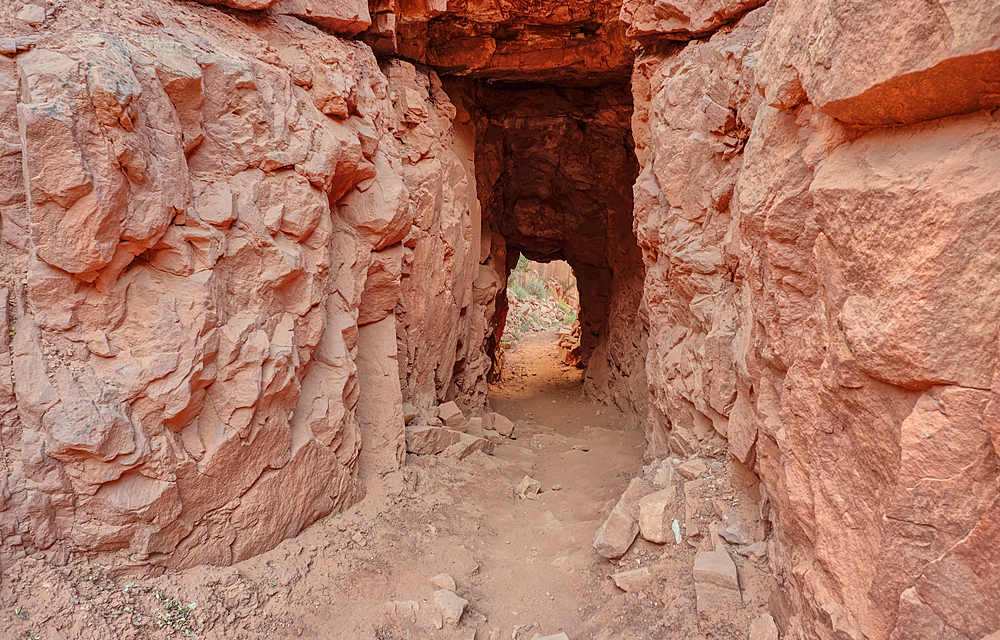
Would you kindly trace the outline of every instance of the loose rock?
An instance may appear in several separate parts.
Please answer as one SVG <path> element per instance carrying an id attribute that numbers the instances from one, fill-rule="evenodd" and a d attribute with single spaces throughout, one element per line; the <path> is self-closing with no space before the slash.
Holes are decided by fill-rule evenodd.
<path id="1" fill-rule="evenodd" d="M 480 438 L 464 433 L 458 433 L 460 439 L 443 451 L 443 456 L 463 459 L 476 452 L 481 452 L 487 454 L 491 454 L 494 448 L 494 444 L 488 440 Z"/>
<path id="2" fill-rule="evenodd" d="M 445 427 L 463 432 L 467 430 L 468 421 L 457 405 L 453 400 L 440 405 L 438 415 Z"/>
<path id="3" fill-rule="evenodd" d="M 663 544 L 673 537 L 671 527 L 676 499 L 676 489 L 673 485 L 668 488 L 644 496 L 639 502 L 639 529 L 644 539 L 654 543 Z"/>
<path id="4" fill-rule="evenodd" d="M 527 475 L 526 474 L 514 489 L 514 494 L 520 498 L 528 498 L 533 497 L 541 491 L 541 483 Z"/>
<path id="5" fill-rule="evenodd" d="M 514 434 L 514 423 L 505 416 L 497 413 L 492 413 L 493 421 L 493 429 L 503 436 L 510 437 Z"/>
<path id="6" fill-rule="evenodd" d="M 455 580 L 447 573 L 441 573 L 431 578 L 430 583 L 437 588 L 455 592 L 457 588 Z"/>
<path id="7" fill-rule="evenodd" d="M 707 466 L 703 460 L 696 458 L 680 464 L 676 468 L 676 470 L 679 475 L 687 480 L 693 480 L 700 477 L 708 472 Z"/>
<path id="8" fill-rule="evenodd" d="M 749 640 L 779 640 L 779 631 L 770 613 L 765 612 L 751 623 L 749 631 Z M 989 637 L 982 639 L 989 640 Z M 1000 637 L 999 632 L 996 636 Z"/>
<path id="9" fill-rule="evenodd" d="M 17 18 L 22 21 L 32 25 L 39 25 L 45 22 L 46 14 L 45 9 L 41 6 L 33 4 L 27 4 L 17 13 Z"/>
<path id="10" fill-rule="evenodd" d="M 431 455 L 441 453 L 451 446 L 459 442 L 462 435 L 458 432 L 440 427 L 422 426 L 406 427 L 405 434 L 407 452 L 422 455 Z"/>
<path id="11" fill-rule="evenodd" d="M 644 588 L 652 582 L 653 577 L 648 568 L 642 566 L 641 568 L 620 572 L 611 576 L 612 579 L 619 588 L 627 592 L 635 592 Z"/>
<path id="12" fill-rule="evenodd" d="M 469 602 L 452 591 L 447 589 L 440 589 L 434 592 L 434 601 L 442 615 L 444 623 L 456 628 Z"/>
<path id="13" fill-rule="evenodd" d="M 648 487 L 640 478 L 634 478 L 603 524 L 596 530 L 593 545 L 595 550 L 601 555 L 607 558 L 619 558 L 626 552 L 636 538 L 638 531 L 639 500 L 650 491 Z"/>

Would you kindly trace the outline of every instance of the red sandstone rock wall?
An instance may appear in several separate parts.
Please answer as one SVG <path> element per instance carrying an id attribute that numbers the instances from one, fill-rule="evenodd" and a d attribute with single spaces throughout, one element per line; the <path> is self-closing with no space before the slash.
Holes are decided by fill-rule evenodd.
<path id="1" fill-rule="evenodd" d="M 127 17 L 103 14 L 55 17 L 41 33 L 8 21 L 18 37 L 0 60 L 2 266 L 0 356 L 0 561 L 38 549 L 57 556 L 67 549 L 117 553 L 127 561 L 181 567 L 202 563 L 227 564 L 257 553 L 364 494 L 357 472 L 367 472 L 398 466 L 403 454 L 400 373 L 410 397 L 426 392 L 429 404 L 451 392 L 481 402 L 486 358 L 477 352 L 488 329 L 471 321 L 489 312 L 463 313 L 473 303 L 470 273 L 477 265 L 475 190 L 449 139 L 455 110 L 432 74 L 395 62 L 383 73 L 367 45 L 339 39 L 275 10 L 263 25 L 181 2 Z M 406 344 L 397 357 L 397 320 L 416 336 L 429 321 L 407 314 L 438 274 L 422 257 L 412 269 L 413 250 L 450 254 L 456 297 L 434 311 L 436 369 L 443 371 L 424 390 Z M 68 30 L 64 24 L 88 20 L 101 29 Z M 460 382 L 452 383 L 459 359 L 467 363 Z M 489 306 L 492 296 L 481 292 L 474 304 Z"/>
<path id="2" fill-rule="evenodd" d="M 1000 628 L 1000 558 L 996 541 L 1000 512 L 997 422 L 1000 235 L 996 219 L 1000 197 L 1000 122 L 996 109 L 997 5 L 993 4 L 898 7 L 895 3 L 850 4 L 787 0 L 769 3 L 703 40 L 677 45 L 651 36 L 637 55 L 633 83 L 636 107 L 633 125 L 642 172 L 636 184 L 636 231 L 647 267 L 645 298 L 649 308 L 650 454 L 703 452 L 726 439 L 729 453 L 758 474 L 771 510 L 775 612 L 788 638 L 947 638 L 976 640 Z"/>

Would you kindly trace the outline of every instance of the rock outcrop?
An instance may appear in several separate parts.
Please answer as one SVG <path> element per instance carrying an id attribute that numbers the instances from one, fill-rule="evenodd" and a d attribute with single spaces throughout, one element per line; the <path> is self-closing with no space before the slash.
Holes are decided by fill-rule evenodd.
<path id="1" fill-rule="evenodd" d="M 686 533 L 697 533 L 690 493 L 705 483 L 697 461 L 731 456 L 740 482 L 761 492 L 776 589 L 772 614 L 784 637 L 890 640 L 933 637 L 978 640 L 1000 629 L 1000 342 L 1000 229 L 995 222 L 1000 193 L 1000 10 L 997 3 L 771 0 L 502 2 L 254 0 L 39 3 L 0 6 L 0 568 L 24 554 L 113 554 L 126 565 L 228 564 L 252 556 L 364 495 L 365 481 L 404 463 L 407 447 L 459 457 L 492 448 L 492 440 L 438 429 L 440 408 L 491 438 L 514 429 L 488 412 L 486 380 L 497 373 L 506 308 L 504 284 L 520 253 L 537 260 L 567 259 L 580 282 L 580 358 L 588 394 L 645 421 L 649 460 L 672 456 L 685 483 Z M 665 494 L 641 504 L 635 495 L 605 555 L 624 554 L 641 518 L 650 538 L 680 539 Z M 715 533 L 762 546 L 734 521 Z"/>
<path id="2" fill-rule="evenodd" d="M 456 355 L 456 342 L 481 351 L 488 311 L 467 314 L 479 251 L 474 245 L 474 179 L 449 146 L 454 109 L 433 74 L 396 61 L 382 70 L 367 45 L 339 39 L 276 11 L 275 28 L 261 33 L 221 13 L 180 6 L 173 29 L 129 29 L 107 17 L 104 31 L 55 32 L 33 40 L 13 59 L 0 56 L 0 120 L 3 124 L 2 216 L 4 324 L 0 390 L 3 414 L 2 556 L 65 549 L 123 553 L 133 562 L 182 567 L 200 563 L 228 564 L 256 554 L 362 495 L 357 462 L 364 442 L 372 471 L 398 467 L 405 451 L 400 376 L 409 381 L 407 350 L 396 351 L 399 325 L 412 333 L 430 318 L 399 312 L 440 273 L 423 259 L 411 270 L 412 248 L 452 255 L 457 293 L 433 318 L 441 371 L 424 402 L 430 405 L 459 387 L 463 400 L 482 392 L 489 359 Z M 487 307 L 498 289 L 485 285 L 476 303 Z M 138 24 L 163 22 L 149 11 Z M 468 361 L 475 375 L 455 366 Z"/>
<path id="3" fill-rule="evenodd" d="M 652 402 L 648 436 L 650 455 L 706 453 L 725 437 L 729 454 L 758 474 L 771 508 L 778 621 L 786 637 L 893 638 L 939 637 L 977 639 L 1000 625 L 995 605 L 1000 595 L 993 550 L 986 537 L 995 528 L 1000 467 L 992 407 L 996 404 L 998 240 L 994 214 L 1000 195 L 997 117 L 993 73 L 983 71 L 995 55 L 995 7 L 948 7 L 951 23 L 923 6 L 899 19 L 899 6 L 877 3 L 852 8 L 793 1 L 770 3 L 704 40 L 681 46 L 653 39 L 636 55 L 634 133 L 642 171 L 636 185 L 636 229 L 647 267 L 645 294 L 650 326 L 649 380 Z M 881 43 L 908 44 L 909 56 L 891 56 Z"/>

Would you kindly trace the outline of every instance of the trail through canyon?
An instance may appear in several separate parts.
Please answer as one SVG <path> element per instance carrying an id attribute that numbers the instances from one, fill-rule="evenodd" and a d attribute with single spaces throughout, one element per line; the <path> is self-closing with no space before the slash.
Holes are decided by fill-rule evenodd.
<path id="1" fill-rule="evenodd" d="M 593 535 L 642 464 L 643 433 L 626 427 L 623 416 L 582 396 L 582 370 L 563 364 L 554 329 L 525 336 L 509 356 L 503 380 L 490 391 L 493 409 L 515 421 L 514 439 L 505 439 L 491 457 L 480 452 L 463 459 L 408 455 L 405 468 L 385 475 L 364 500 L 346 511 L 323 519 L 274 550 L 227 568 L 204 566 L 145 579 L 130 575 L 127 560 L 112 569 L 74 556 L 62 567 L 32 556 L 15 564 L 4 582 L 1 624 L 11 640 L 31 637 L 96 639 L 172 637 L 178 634 L 223 639 L 278 637 L 402 639 L 406 638 L 523 639 L 566 632 L 568 638 L 698 638 L 698 617 L 691 571 L 695 550 L 689 543 L 656 545 L 639 538 L 621 561 L 608 561 L 593 551 Z M 745 608 L 725 612 L 741 628 L 763 602 L 756 585 L 745 584 Z M 445 587 L 469 602 L 457 625 L 451 624 L 436 592 Z M 652 578 L 643 584 L 616 586 L 611 574 L 644 567 L 652 568 Z M 540 492 L 519 498 L 514 491 L 525 475 L 540 482 Z M 749 559 L 739 558 L 745 576 L 758 575 Z"/>

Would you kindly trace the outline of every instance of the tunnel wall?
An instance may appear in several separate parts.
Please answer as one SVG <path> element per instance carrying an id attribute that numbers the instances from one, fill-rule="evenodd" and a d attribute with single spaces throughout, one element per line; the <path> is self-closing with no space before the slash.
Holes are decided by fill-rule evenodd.
<path id="1" fill-rule="evenodd" d="M 584 391 L 593 399 L 618 406 L 635 426 L 646 415 L 646 384 L 644 371 L 646 327 L 640 310 L 643 266 L 632 228 L 632 184 L 637 173 L 630 132 L 631 96 L 624 84 L 609 84 L 587 89 L 538 84 L 508 85 L 465 83 L 465 92 L 477 106 L 478 158 L 476 166 L 484 223 L 505 240 L 509 254 L 508 274 L 518 252 L 535 261 L 566 260 L 574 270 L 580 296 L 581 366 L 585 366 Z"/>
<path id="2" fill-rule="evenodd" d="M 116 555 L 136 565 L 230 564 L 270 548 L 325 514 L 345 508 L 365 493 L 359 476 L 398 467 L 403 457 L 402 400 L 427 408 L 446 398 L 482 405 L 487 364 L 482 345 L 500 280 L 479 267 L 481 243 L 470 138 L 451 128 L 456 111 L 433 74 L 404 62 L 378 63 L 366 45 L 340 39 L 288 16 L 272 14 L 270 27 L 184 2 L 169 35 L 97 12 L 91 17 L 104 31 L 54 29 L 43 37 L 18 35 L 18 53 L 0 57 L 0 217 L 2 221 L 0 349 L 0 565 L 38 550 L 61 562 L 69 550 Z M 12 34 L 31 30 L 26 25 L 9 24 Z"/>
<path id="3" fill-rule="evenodd" d="M 1000 189 L 1000 129 L 993 90 L 982 65 L 996 57 L 997 5 L 946 9 L 947 17 L 920 3 L 867 3 L 863 5 L 787 0 L 767 4 L 705 38 L 677 44 L 677 34 L 640 11 L 629 29 L 641 39 L 633 76 L 635 149 L 642 169 L 635 188 L 635 226 L 646 265 L 645 298 L 651 324 L 647 368 L 650 385 L 649 456 L 713 455 L 723 441 L 736 465 L 759 475 L 774 534 L 768 552 L 776 584 L 771 605 L 785 638 L 978 639 L 1000 628 L 1000 561 L 994 544 L 1000 527 L 997 333 L 1000 326 L 1000 228 L 996 224 Z"/>

